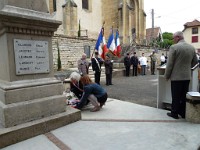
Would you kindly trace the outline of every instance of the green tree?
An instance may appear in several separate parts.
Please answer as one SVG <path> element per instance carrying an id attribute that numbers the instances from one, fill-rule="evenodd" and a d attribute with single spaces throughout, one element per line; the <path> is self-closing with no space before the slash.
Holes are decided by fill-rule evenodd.
<path id="1" fill-rule="evenodd" d="M 164 41 L 160 42 L 160 47 L 163 48 L 167 48 L 171 46 L 173 43 L 174 45 L 173 38 L 173 33 L 165 32 L 162 34 L 163 40 Z"/>
<path id="2" fill-rule="evenodd" d="M 57 41 L 57 48 L 58 52 L 57 65 L 57 71 L 61 71 L 62 67 L 60 55 L 60 50 L 58 40 Z"/>
<path id="3" fill-rule="evenodd" d="M 81 30 L 80 21 L 79 19 L 79 24 L 78 37 L 82 36 L 81 35 Z"/>

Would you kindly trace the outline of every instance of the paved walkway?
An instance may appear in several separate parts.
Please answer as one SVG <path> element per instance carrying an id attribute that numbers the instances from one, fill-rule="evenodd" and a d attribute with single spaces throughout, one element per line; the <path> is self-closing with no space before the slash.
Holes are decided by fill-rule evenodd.
<path id="1" fill-rule="evenodd" d="M 127 150 L 175 150 L 197 150 L 200 145 L 200 125 L 187 122 L 183 119 L 174 120 L 166 115 L 167 111 L 151 107 L 113 99 L 109 99 L 105 106 L 98 112 L 90 112 L 88 107 L 82 111 L 82 120 L 57 129 L 49 133 L 35 137 L 2 149 L 3 150 L 70 150 Z"/>

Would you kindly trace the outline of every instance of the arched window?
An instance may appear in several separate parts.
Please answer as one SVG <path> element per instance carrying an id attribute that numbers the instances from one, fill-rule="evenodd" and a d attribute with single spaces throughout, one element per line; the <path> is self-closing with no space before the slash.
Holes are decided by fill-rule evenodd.
<path id="1" fill-rule="evenodd" d="M 82 0 L 82 8 L 85 9 L 89 10 L 89 4 L 88 0 Z"/>

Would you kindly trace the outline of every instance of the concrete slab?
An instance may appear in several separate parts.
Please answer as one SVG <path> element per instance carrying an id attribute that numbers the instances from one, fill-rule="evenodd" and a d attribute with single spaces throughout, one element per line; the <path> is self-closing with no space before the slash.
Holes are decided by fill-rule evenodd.
<path id="1" fill-rule="evenodd" d="M 105 106 L 98 112 L 91 112 L 88 110 L 92 107 L 90 105 L 82 111 L 82 120 L 62 127 L 52 131 L 49 134 L 57 140 L 51 140 L 51 138 L 48 138 L 50 140 L 58 147 L 67 147 L 66 150 L 85 150 L 131 150 L 147 150 L 145 149 L 154 150 L 197 150 L 200 145 L 200 135 L 199 133 L 200 129 L 200 125 L 187 122 L 183 119 L 178 119 L 178 120 L 171 118 L 166 115 L 167 111 L 155 108 L 131 103 L 113 99 L 109 99 Z M 22 149 L 27 149 L 27 145 L 26 141 L 15 144 L 18 148 L 18 146 Z M 48 145 L 49 141 L 46 142 L 47 138 L 41 138 L 39 135 L 36 139 L 40 138 L 41 141 L 37 143 L 40 144 L 40 142 Z M 7 147 L 2 150 L 12 150 L 13 145 Z M 40 150 L 37 144 L 37 147 L 31 146 L 35 149 L 37 148 Z M 49 148 L 45 147 L 44 146 L 44 150 Z M 31 150 L 30 146 L 28 149 Z"/>
<path id="2" fill-rule="evenodd" d="M 135 121 L 133 120 L 139 121 L 152 120 L 150 121 L 169 120 L 175 120 L 172 118 L 167 116 L 166 113 L 168 112 L 167 110 L 159 109 L 142 105 L 140 105 L 128 102 L 118 100 L 109 98 L 107 103 L 106 104 L 100 111 L 93 113 L 87 110 L 91 109 L 91 107 L 88 107 L 83 110 L 85 111 L 82 111 L 82 120 L 126 120 L 130 120 Z M 180 119 L 176 121 L 185 121 L 182 119 Z"/>
<path id="3" fill-rule="evenodd" d="M 55 146 L 52 142 L 48 140 L 46 136 L 42 135 L 38 136 L 37 136 L 33 138 L 29 139 L 19 143 L 15 144 L 12 145 L 1 149 L 2 150 L 59 150 L 59 148 Z"/>
<path id="4" fill-rule="evenodd" d="M 147 122 L 107 122 L 85 121 L 80 121 L 53 131 L 52 133 L 59 139 L 69 147 L 73 150 L 85 150 L 83 149 L 92 150 L 148 150 L 146 149 L 153 150 L 196 150 L 200 143 L 199 139 L 200 135 L 197 131 L 200 131 L 200 126 L 196 124 L 184 123 L 177 122 L 171 123 L 165 123 L 161 122 L 157 123 Z"/>

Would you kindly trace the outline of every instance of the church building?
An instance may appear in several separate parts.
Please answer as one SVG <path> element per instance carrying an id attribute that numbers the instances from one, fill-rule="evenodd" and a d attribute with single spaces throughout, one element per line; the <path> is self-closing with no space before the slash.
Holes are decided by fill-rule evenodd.
<path id="1" fill-rule="evenodd" d="M 138 44 L 143 44 L 145 40 L 146 36 L 146 15 L 144 11 L 144 0 L 48 0 L 49 11 L 53 16 L 56 20 L 60 20 L 62 23 L 56 33 L 56 34 L 67 35 L 65 36 L 75 37 L 79 36 L 83 37 L 96 39 L 97 38 L 103 24 L 104 24 L 104 34 L 106 39 L 108 39 L 112 27 L 115 32 L 118 28 L 120 35 L 121 43 L 128 44 L 134 41 Z"/>

